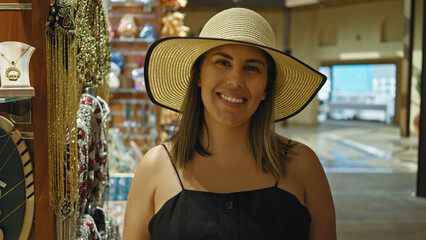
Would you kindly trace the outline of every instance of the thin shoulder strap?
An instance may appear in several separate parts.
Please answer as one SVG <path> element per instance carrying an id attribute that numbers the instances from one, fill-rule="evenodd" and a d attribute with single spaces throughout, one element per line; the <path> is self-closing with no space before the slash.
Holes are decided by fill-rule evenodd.
<path id="1" fill-rule="evenodd" d="M 163 146 L 167 153 L 169 157 L 171 163 L 174 169 L 178 179 L 182 189 L 183 191 L 184 189 L 181 179 L 177 170 L 173 162 L 171 161 L 170 154 L 167 148 L 164 144 L 160 144 Z"/>

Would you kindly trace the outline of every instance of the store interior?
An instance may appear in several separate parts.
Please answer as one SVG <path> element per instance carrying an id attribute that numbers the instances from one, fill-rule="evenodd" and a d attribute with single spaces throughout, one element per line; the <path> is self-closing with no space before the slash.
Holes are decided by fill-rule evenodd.
<path id="1" fill-rule="evenodd" d="M 145 55 L 153 42 L 165 37 L 197 37 L 206 21 L 217 12 L 230 7 L 247 7 L 263 15 L 274 29 L 278 49 L 303 61 L 326 76 L 328 80 L 316 97 L 304 110 L 294 117 L 275 124 L 278 133 L 306 143 L 317 153 L 329 179 L 336 205 L 338 239 L 423 239 L 426 235 L 426 196 L 419 196 L 419 158 L 425 154 L 418 140 L 423 138 L 418 125 L 421 107 L 423 0 L 326 0 L 322 1 L 228 0 L 213 1 L 191 0 L 53 0 L 12 1 L 0 4 L 0 57 L 0 226 L 1 239 L 90 239 L 83 236 L 94 235 L 93 239 L 121 239 L 127 198 L 136 167 L 147 151 L 171 137 L 179 120 L 179 113 L 155 105 L 148 97 L 144 80 Z M 368 205 L 382 200 L 388 205 L 373 212 Z M 388 213 L 395 207 L 400 209 L 393 215 Z"/>

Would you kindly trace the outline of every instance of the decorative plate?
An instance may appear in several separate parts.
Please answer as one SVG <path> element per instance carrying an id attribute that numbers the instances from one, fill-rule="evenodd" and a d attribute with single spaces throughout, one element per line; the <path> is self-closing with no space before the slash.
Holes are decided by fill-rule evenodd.
<path id="1" fill-rule="evenodd" d="M 14 125 L 4 117 L 0 116 L 0 240 L 15 240 L 28 239 L 34 215 L 34 186 L 33 171 L 30 154 L 28 152 L 26 143 L 22 139 L 20 132 L 16 130 L 12 133 Z"/>

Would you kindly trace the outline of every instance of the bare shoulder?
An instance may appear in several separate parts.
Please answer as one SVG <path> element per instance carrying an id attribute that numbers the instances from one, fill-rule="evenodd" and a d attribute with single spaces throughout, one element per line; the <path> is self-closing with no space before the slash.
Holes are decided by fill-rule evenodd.
<path id="1" fill-rule="evenodd" d="M 296 141 L 292 141 L 292 147 L 289 149 L 288 154 L 289 159 L 288 166 L 289 174 L 295 175 L 299 176 L 298 179 L 303 186 L 305 194 L 305 201 L 307 201 L 310 195 L 310 190 L 315 188 L 319 185 L 324 185 L 324 188 L 329 188 L 328 182 L 323 168 L 321 163 L 317 155 L 311 148 L 304 144 Z"/>
<path id="2" fill-rule="evenodd" d="M 296 171 L 299 176 L 302 172 L 313 171 L 322 171 L 322 167 L 316 154 L 311 148 L 304 144 L 300 142 L 281 136 L 279 136 L 280 140 L 286 143 L 289 143 L 290 145 L 287 151 L 287 155 L 290 161 L 287 162 L 286 165 L 289 171 Z"/>
<path id="3" fill-rule="evenodd" d="M 161 170 L 163 164 L 164 165 L 168 160 L 168 155 L 166 151 L 162 145 L 157 145 L 146 152 L 144 156 L 140 162 L 138 166 L 137 171 L 140 170 L 148 170 L 151 172 L 157 170 Z M 149 169 L 144 169 L 147 168 Z"/>
<path id="4" fill-rule="evenodd" d="M 123 232 L 123 239 L 150 239 L 148 228 L 148 225 L 150 220 L 154 214 L 154 196 L 159 183 L 159 176 L 164 169 L 164 165 L 167 160 L 168 155 L 162 146 L 156 146 L 148 151 L 141 160 L 136 170 L 132 183 L 128 197 L 125 216 L 125 220 Z"/>
<path id="5" fill-rule="evenodd" d="M 292 160 L 294 159 L 295 161 L 290 161 L 294 163 L 292 164 L 297 164 L 303 166 L 303 171 L 315 170 L 315 168 L 320 167 L 322 170 L 322 167 L 319 161 L 319 159 L 317 155 L 311 148 L 304 144 L 300 142 L 292 140 L 291 142 L 292 146 L 289 150 L 289 158 Z M 314 167 L 314 169 L 311 168 Z"/>
<path id="6" fill-rule="evenodd" d="M 152 187 L 156 188 L 152 178 L 157 175 L 158 171 L 161 171 L 162 165 L 166 156 L 164 155 L 166 154 L 164 148 L 160 145 L 159 145 L 152 148 L 145 153 L 143 157 L 139 163 L 135 172 L 133 182 L 132 180 L 132 185 L 136 185 L 140 182 L 143 182 L 145 187 L 152 184 L 151 188 Z"/>
<path id="7" fill-rule="evenodd" d="M 289 163 L 288 163 L 290 174 L 296 175 L 304 190 L 304 201 L 312 220 L 310 232 L 310 239 L 336 239 L 335 218 L 335 214 L 334 205 L 330 188 L 327 178 L 322 165 L 316 153 L 311 148 L 300 142 L 294 142 L 295 145 L 289 150 L 288 155 L 290 159 Z"/>
<path id="8" fill-rule="evenodd" d="M 319 184 L 318 179 L 325 179 L 325 174 L 323 168 L 316 153 L 309 147 L 303 143 L 291 140 L 290 146 L 287 151 L 288 160 L 285 164 L 285 179 L 289 184 L 291 186 L 298 186 L 294 190 L 297 194 L 298 192 L 301 199 L 299 200 L 303 203 L 306 203 L 309 193 L 309 189 L 315 184 Z"/>
<path id="9" fill-rule="evenodd" d="M 146 153 L 140 162 L 135 172 L 134 178 L 132 182 L 132 187 L 137 188 L 143 188 L 148 191 L 153 195 L 154 195 L 160 181 L 166 169 L 168 169 L 170 162 L 167 152 L 162 145 L 157 145 L 146 152 Z"/>

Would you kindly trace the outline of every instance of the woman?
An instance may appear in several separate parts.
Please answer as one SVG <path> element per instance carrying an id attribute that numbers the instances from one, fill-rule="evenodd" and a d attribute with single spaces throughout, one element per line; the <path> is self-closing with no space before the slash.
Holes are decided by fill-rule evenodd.
<path id="1" fill-rule="evenodd" d="M 161 39 L 152 45 L 148 51 L 145 66 L 145 79 L 149 96 L 154 103 L 182 113 L 179 128 L 169 141 L 148 151 L 136 171 L 128 198 L 123 235 L 123 239 L 326 239 L 336 239 L 334 206 L 326 176 L 315 153 L 306 146 L 275 134 L 273 122 L 291 117 L 303 109 L 315 95 L 325 81 L 324 76 L 297 60 L 275 49 L 274 36 L 272 29 L 263 17 L 253 11 L 242 8 L 233 8 L 218 13 L 207 22 L 198 38 L 171 38 Z"/>

